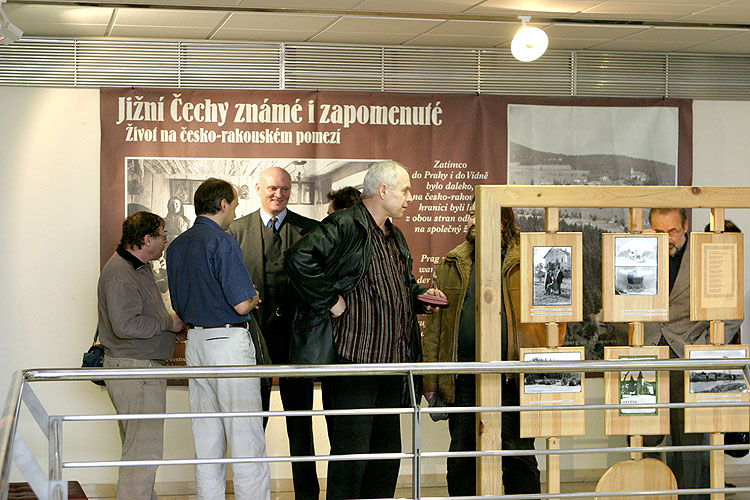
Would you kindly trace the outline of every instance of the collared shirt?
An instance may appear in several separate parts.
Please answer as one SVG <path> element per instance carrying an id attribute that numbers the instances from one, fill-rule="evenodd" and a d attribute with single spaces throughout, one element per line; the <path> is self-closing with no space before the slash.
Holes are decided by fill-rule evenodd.
<path id="1" fill-rule="evenodd" d="M 147 264 L 139 259 L 133 254 L 127 250 L 120 244 L 116 249 L 116 253 L 121 257 L 131 264 L 135 270 L 139 270 L 139 269 Z"/>
<path id="2" fill-rule="evenodd" d="M 253 282 L 244 264 L 239 245 L 231 235 L 223 231 L 217 223 L 206 217 L 198 216 L 193 226 L 178 237 L 168 246 L 166 254 L 169 288 L 174 310 L 185 323 L 205 327 L 211 327 L 242 322 L 248 320 L 248 315 L 240 315 L 234 310 L 234 306 L 252 298 L 255 294 Z"/>
<path id="3" fill-rule="evenodd" d="M 381 231 L 370 215 L 369 226 L 372 243 L 372 260 L 362 278 L 352 291 L 344 297 L 347 307 L 344 313 L 334 321 L 334 340 L 339 356 L 356 363 L 403 362 L 408 359 L 409 340 L 414 319 L 410 291 L 405 279 L 407 270 L 394 239 L 392 225 L 388 220 L 385 225 L 386 232 Z"/>
<path id="4" fill-rule="evenodd" d="M 285 208 L 277 215 L 276 230 L 280 229 L 286 216 L 288 212 L 287 208 Z M 267 227 L 269 222 L 272 217 L 272 215 L 265 213 L 262 208 L 259 211 L 259 212 L 263 226 Z"/>

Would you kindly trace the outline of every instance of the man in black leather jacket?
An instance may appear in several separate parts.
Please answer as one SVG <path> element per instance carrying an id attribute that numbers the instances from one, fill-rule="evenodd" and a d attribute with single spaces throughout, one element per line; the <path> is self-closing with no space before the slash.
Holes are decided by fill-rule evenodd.
<path id="1" fill-rule="evenodd" d="M 285 261 L 290 280 L 303 298 L 295 317 L 290 362 L 310 364 L 416 362 L 421 360 L 421 343 L 416 314 L 430 309 L 416 304 L 420 295 L 444 296 L 441 291 L 418 286 L 411 272 L 412 261 L 404 236 L 388 219 L 402 217 L 412 199 L 409 175 L 404 166 L 391 160 L 371 164 L 364 180 L 362 202 L 349 209 L 332 213 L 314 230 L 287 251 Z M 374 453 L 401 452 L 399 415 L 348 415 L 333 417 L 331 424 L 331 454 Z M 400 463 L 396 460 L 333 461 L 329 463 L 327 499 L 393 497 Z M 400 407 L 403 398 L 404 376 L 363 376 L 359 377 L 330 377 L 323 381 L 332 409 Z"/>

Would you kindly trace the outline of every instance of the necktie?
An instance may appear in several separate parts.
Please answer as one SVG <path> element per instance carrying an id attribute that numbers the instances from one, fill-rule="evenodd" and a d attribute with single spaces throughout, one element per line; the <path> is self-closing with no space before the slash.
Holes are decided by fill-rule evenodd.
<path id="1" fill-rule="evenodd" d="M 278 219 L 275 215 L 268 222 L 267 227 L 272 229 L 274 233 L 278 232 L 277 224 L 276 224 Z"/>

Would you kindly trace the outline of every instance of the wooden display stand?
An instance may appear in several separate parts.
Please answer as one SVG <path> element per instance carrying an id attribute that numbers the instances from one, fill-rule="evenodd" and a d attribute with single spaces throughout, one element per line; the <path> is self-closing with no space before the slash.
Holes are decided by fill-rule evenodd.
<path id="1" fill-rule="evenodd" d="M 659 460 L 650 458 L 645 459 L 624 461 L 614 465 L 603 474 L 596 486 L 596 492 L 637 491 L 668 490 L 677 488 L 677 481 L 668 466 Z M 634 498 L 650 500 L 677 500 L 678 494 L 671 495 L 648 495 L 640 497 L 626 496 L 617 496 L 597 497 L 598 500 L 630 500 Z"/>
<path id="2" fill-rule="evenodd" d="M 684 372 L 684 398 L 685 403 L 716 401 L 724 402 L 733 401 L 750 402 L 750 393 L 742 370 L 695 370 Z M 702 408 L 685 408 L 685 432 L 690 433 L 749 432 L 750 428 L 750 421 L 747 407 L 706 407 Z M 750 347 L 746 345 L 685 345 L 685 359 L 711 359 L 744 358 L 750 357 Z"/>
<path id="3" fill-rule="evenodd" d="M 576 322 L 582 321 L 582 233 L 529 233 L 523 232 L 521 236 L 521 323 Z M 562 277 L 563 287 L 557 280 L 558 275 Z M 568 272 L 570 276 L 570 290 L 567 286 Z"/>
<path id="4" fill-rule="evenodd" d="M 633 374 L 608 371 L 604 373 L 605 404 L 620 404 L 626 401 L 643 404 L 669 402 L 669 373 L 665 371 L 655 372 L 641 372 Z M 610 435 L 636 435 L 634 436 L 669 434 L 669 408 L 660 408 L 628 411 L 620 409 L 605 410 L 605 434 Z M 669 359 L 669 346 L 649 346 L 647 347 L 604 347 L 604 359 L 609 360 L 638 359 Z"/>
<path id="5" fill-rule="evenodd" d="M 502 301 L 501 287 L 501 232 L 497 221 L 501 220 L 501 207 L 545 207 L 547 233 L 557 233 L 558 208 L 626 208 L 630 210 L 630 232 L 641 233 L 644 208 L 658 207 L 671 208 L 711 208 L 712 231 L 723 232 L 725 208 L 750 208 L 750 188 L 729 187 L 662 186 L 476 186 L 477 229 L 476 250 L 477 267 L 476 290 L 478 313 L 476 324 L 478 361 L 501 360 L 501 337 L 495 334 Z M 500 457 L 481 457 L 477 471 L 477 495 L 502 495 Z M 501 415 L 497 412 L 486 412 L 478 415 L 484 425 L 484 431 L 478 441 L 478 450 L 501 450 Z M 501 374 L 480 375 L 477 390 L 477 404 L 484 406 L 501 406 Z M 711 487 L 723 487 L 723 452 L 711 452 Z M 559 455 L 548 455 L 548 492 L 559 493 Z M 643 345 L 643 324 L 635 322 L 631 326 L 631 346 Z M 712 320 L 712 330 L 719 331 L 711 338 L 716 339 L 723 335 L 723 322 Z M 559 449 L 559 438 L 547 438 L 548 449 Z M 712 443 L 723 443 L 723 435 L 715 432 L 710 439 Z M 712 494 L 712 500 L 722 499 L 724 494 Z M 632 444 L 637 445 L 640 439 L 636 436 Z M 635 321 L 633 316 L 624 321 Z"/>
<path id="6" fill-rule="evenodd" d="M 744 303 L 743 296 L 744 284 L 743 233 L 714 233 L 692 232 L 690 236 L 690 320 L 695 321 L 728 320 L 743 319 Z"/>
<path id="7" fill-rule="evenodd" d="M 604 233 L 602 237 L 602 317 L 604 322 L 668 321 L 669 291 L 669 277 L 668 256 L 669 240 L 667 234 L 624 234 Z"/>
<path id="8" fill-rule="evenodd" d="M 553 405 L 585 405 L 585 374 L 580 373 L 546 373 L 524 374 L 520 386 L 520 406 Z M 543 411 L 521 411 L 520 422 L 520 433 L 522 438 L 577 436 L 585 435 L 585 410 L 547 410 Z M 522 361 L 584 361 L 584 347 L 560 347 L 556 348 L 520 348 L 520 357 Z"/>

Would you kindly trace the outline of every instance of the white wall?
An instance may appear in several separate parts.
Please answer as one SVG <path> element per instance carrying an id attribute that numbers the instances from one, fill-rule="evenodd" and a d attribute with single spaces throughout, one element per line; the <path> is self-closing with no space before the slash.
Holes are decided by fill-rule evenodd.
<path id="1" fill-rule="evenodd" d="M 98 90 L 0 87 L 0 203 L 2 244 L 0 250 L 0 308 L 2 348 L 0 356 L 0 395 L 4 395 L 13 371 L 28 368 L 80 366 L 80 355 L 88 346 L 96 324 L 96 284 L 99 268 L 99 99 Z M 694 185 L 718 186 L 723 185 L 750 186 L 750 141 L 746 139 L 745 122 L 750 113 L 750 102 L 694 102 Z M 112 409 L 105 392 L 88 383 L 36 383 L 33 387 L 50 413 L 112 413 Z M 120 445 L 114 423 L 66 425 L 64 437 L 65 461 L 118 458 Z M 166 456 L 172 458 L 192 457 L 192 443 L 189 422 L 183 421 L 167 425 Z M 429 423 L 424 430 L 424 449 L 431 451 L 447 450 L 447 425 Z M 20 434 L 29 443 L 46 470 L 44 439 L 25 414 Z M 87 483 L 115 483 L 114 469 L 67 471 L 66 476 Z M 271 424 L 268 435 L 269 455 L 288 454 L 281 422 Z M 578 457 L 563 460 L 563 468 L 575 470 L 608 466 L 607 459 Z M 158 481 L 192 481 L 191 467 L 161 467 Z M 169 390 L 168 405 L 170 412 L 187 409 L 185 390 Z M 750 212 L 737 209 L 726 215 L 750 232 Z M 575 441 L 576 447 L 585 447 L 623 444 L 616 439 Z M 589 387 L 589 401 L 596 402 L 603 399 L 599 380 Z M 592 435 L 601 435 L 601 422 L 592 413 L 587 423 Z M 708 220 L 708 210 L 695 210 L 694 228 L 702 227 Z M 440 474 L 444 469 L 440 460 L 425 463 L 427 474 Z M 289 465 L 275 465 L 273 470 L 274 478 L 289 478 Z M 317 422 L 320 452 L 326 453 L 324 423 Z M 408 434 L 404 434 L 404 449 L 409 448 Z M 728 458 L 729 467 L 738 461 Z M 750 302 L 746 288 L 746 304 Z"/>

